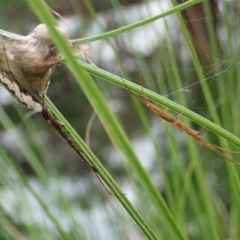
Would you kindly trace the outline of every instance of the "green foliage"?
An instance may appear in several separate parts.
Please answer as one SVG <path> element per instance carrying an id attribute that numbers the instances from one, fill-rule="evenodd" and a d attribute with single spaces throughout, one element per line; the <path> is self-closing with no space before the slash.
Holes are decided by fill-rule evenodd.
<path id="1" fill-rule="evenodd" d="M 97 170 L 104 185 L 114 196 L 99 190 L 99 185 L 94 182 L 90 187 L 91 176 L 88 172 L 81 180 L 86 189 L 82 191 L 71 182 L 70 198 L 61 184 L 63 180 L 72 181 L 79 180 L 80 171 L 63 171 L 66 166 L 73 164 L 70 149 L 65 158 L 59 159 L 63 149 L 69 149 L 66 145 L 50 150 L 51 142 L 38 140 L 39 126 L 51 135 L 53 131 L 36 116 L 26 120 L 21 110 L 14 111 L 24 123 L 24 128 L 17 128 L 8 115 L 15 115 L 0 107 L 0 122 L 18 148 L 7 152 L 0 148 L 1 176 L 0 180 L 3 196 L 0 215 L 1 237 L 7 239 L 137 239 L 147 238 L 152 239 L 240 239 L 238 224 L 240 216 L 239 201 L 240 196 L 238 167 L 228 162 L 193 139 L 179 132 L 176 127 L 166 122 L 159 121 L 159 117 L 149 111 L 135 98 L 130 98 L 129 90 L 138 95 L 143 94 L 161 108 L 177 113 L 176 116 L 190 128 L 196 129 L 207 140 L 226 149 L 236 150 L 233 145 L 240 146 L 240 139 L 236 136 L 239 131 L 238 84 L 237 80 L 239 76 L 238 61 L 236 53 L 239 48 L 238 42 L 233 46 L 232 36 L 239 39 L 239 33 L 229 20 L 228 15 L 230 6 L 226 3 L 221 18 L 222 23 L 221 30 L 226 32 L 226 39 L 219 44 L 227 43 L 220 54 L 212 17 L 209 11 L 209 1 L 202 1 L 212 52 L 204 56 L 201 60 L 179 11 L 201 2 L 192 0 L 178 6 L 174 0 L 172 8 L 157 15 L 131 24 L 124 23 L 122 18 L 122 26 L 113 31 L 104 30 L 103 34 L 84 38 L 79 41 L 92 41 L 92 46 L 100 40 L 115 52 L 115 63 L 119 77 L 106 70 L 89 65 L 77 59 L 55 29 L 56 22 L 50 11 L 42 1 L 25 0 L 27 4 L 40 21 L 48 25 L 52 38 L 65 60 L 77 83 L 76 88 L 80 87 L 99 118 L 98 124 L 103 126 L 104 133 L 115 149 L 114 154 L 93 154 L 100 150 L 106 140 L 102 135 L 90 140 L 101 147 L 88 147 L 76 132 L 67 113 L 65 119 L 53 103 L 47 98 L 46 102 L 84 153 L 89 163 Z M 146 26 L 155 30 L 157 43 L 153 52 L 146 54 L 147 45 L 142 52 L 132 44 L 136 28 L 146 30 Z M 166 19 L 171 16 L 176 16 L 181 30 L 176 34 L 182 42 L 177 45 L 173 38 L 171 25 Z M 108 104 L 121 94 L 120 105 L 128 108 L 127 118 Z M 86 8 L 92 15 L 99 28 L 104 29 L 93 6 L 87 0 Z M 8 193 L 18 199 L 9 204 L 14 207 L 11 211 L 6 207 Z M 120 13 L 125 9 L 115 0 L 114 10 Z M 154 16 L 151 12 L 150 3 L 146 1 L 142 6 L 149 11 L 149 16 Z M 111 167 L 112 158 L 125 159 L 115 164 L 119 167 Z M 164 37 L 157 31 L 160 25 L 159 20 L 163 21 Z M 152 91 L 142 87 L 139 83 L 139 70 L 143 78 L 144 85 Z M 132 137 L 134 127 L 142 130 L 136 137 Z M 120 32 L 126 46 L 118 46 Z M 33 199 L 38 208 L 31 208 L 29 196 Z M 226 153 L 228 157 L 237 161 L 238 155 Z M 28 162 L 29 173 L 20 162 Z M 211 58 L 211 62 L 204 68 L 203 61 L 208 61 L 207 57 Z M 145 44 L 148 43 L 148 35 L 141 34 L 140 38 L 144 36 Z M 99 216 L 102 211 L 98 227 L 94 222 Z M 27 213 L 28 218 L 24 219 L 22 211 Z M 128 68 L 127 61 L 136 68 Z M 16 157 L 21 151 L 20 160 Z M 37 221 L 40 217 L 47 220 Z M 137 142 L 140 147 L 133 147 Z M 136 84 L 130 81 L 133 77 Z"/>

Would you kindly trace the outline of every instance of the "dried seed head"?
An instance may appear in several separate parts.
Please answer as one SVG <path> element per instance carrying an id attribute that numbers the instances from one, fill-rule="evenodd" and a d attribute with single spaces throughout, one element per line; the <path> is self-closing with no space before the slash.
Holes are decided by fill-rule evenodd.
<path id="1" fill-rule="evenodd" d="M 9 40 L 4 39 L 3 44 L 4 44 L 0 52 L 0 57 L 2 61 L 0 63 L 0 69 L 6 72 L 11 72 L 14 77 L 19 83 L 19 84 L 24 86 L 25 89 L 35 91 L 41 98 L 45 94 L 48 83 L 50 78 L 51 72 L 50 68 L 55 65 L 59 65 L 63 59 L 55 47 L 49 35 L 46 25 L 40 24 L 35 28 L 33 32 L 27 36 L 23 36 L 16 38 L 7 39 Z M 67 40 L 67 32 L 61 28 L 57 27 L 57 29 L 62 36 Z"/>

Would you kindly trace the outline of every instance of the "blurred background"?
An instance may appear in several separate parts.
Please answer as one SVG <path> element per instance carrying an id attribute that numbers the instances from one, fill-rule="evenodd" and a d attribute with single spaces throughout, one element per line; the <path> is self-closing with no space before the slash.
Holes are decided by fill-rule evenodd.
<path id="1" fill-rule="evenodd" d="M 125 211 L 103 187 L 91 169 L 86 166 L 39 114 L 31 115 L 15 103 L 11 95 L 1 86 L 0 91 L 0 144 L 3 152 L 0 156 L 1 166 L 0 206 L 2 231 L 0 231 L 0 239 L 58 239 L 62 239 L 56 227 L 36 199 L 17 178 L 13 169 L 6 164 L 3 155 L 7 155 L 24 173 L 31 185 L 51 210 L 71 239 L 145 239 L 145 237 L 132 221 Z M 205 79 L 199 77 L 175 13 L 166 17 L 116 36 L 91 43 L 91 58 L 98 67 L 140 85 L 139 72 L 143 76 L 143 86 L 186 107 L 214 122 L 213 112 L 218 114 L 222 127 L 239 137 L 239 111 L 237 94 L 239 70 L 239 1 L 209 1 L 194 5 L 181 13 L 200 62 Z M 226 239 L 231 236 L 229 228 L 231 202 L 227 180 L 228 176 L 224 159 L 194 141 L 194 148 L 189 146 L 189 137 L 180 132 L 172 125 L 162 121 L 134 98 L 127 91 L 95 76 L 94 80 L 125 131 L 139 159 L 165 200 L 170 209 L 174 211 L 184 177 L 185 172 L 190 171 L 191 194 L 198 192 L 198 181 L 195 175 L 190 152 L 194 149 L 203 170 L 209 190 L 213 188 L 216 201 L 216 215 L 222 215 L 219 219 L 220 239 Z M 155 212 L 154 207 L 146 193 L 142 191 L 134 172 L 122 155 L 113 146 L 99 120 L 96 116 L 90 126 L 90 119 L 94 111 L 71 74 L 65 63 L 58 67 L 54 67 L 50 85 L 47 95 L 83 139 L 86 139 L 86 133 L 89 126 L 89 146 L 114 178 L 134 205 L 144 216 L 161 239 L 171 236 L 162 219 Z M 125 0 L 93 1 L 83 0 L 45 0 L 49 7 L 61 15 L 65 20 L 57 18 L 60 26 L 68 30 L 71 39 L 86 38 L 119 28 L 165 11 L 173 7 L 171 1 L 163 0 Z M 24 35 L 30 34 L 39 22 L 24 0 L 0 1 L 0 21 L 2 30 Z M 195 213 L 194 207 L 198 199 L 187 208 L 188 199 L 186 195 L 181 212 L 180 222 L 189 239 L 204 239 L 201 233 L 207 214 L 200 206 Z M 181 116 L 174 114 L 182 121 L 192 128 L 200 132 L 203 137 L 218 145 L 220 142 L 217 137 Z M 45 183 L 32 168 L 32 164 L 44 168 L 48 175 Z M 200 81 L 208 85 L 214 104 L 210 108 Z M 9 234 L 15 231 L 20 235 Z M 7 230 L 10 225 L 14 230 Z M 234 160 L 240 159 L 236 154 Z"/>

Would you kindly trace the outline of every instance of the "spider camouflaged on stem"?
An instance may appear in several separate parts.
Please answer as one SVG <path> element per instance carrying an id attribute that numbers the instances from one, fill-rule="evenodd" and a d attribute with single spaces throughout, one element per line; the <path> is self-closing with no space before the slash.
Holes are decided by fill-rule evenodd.
<path id="1" fill-rule="evenodd" d="M 240 163 L 233 160 L 223 154 L 222 152 L 225 152 L 238 154 L 239 152 L 232 151 L 225 149 L 213 144 L 202 137 L 199 132 L 193 129 L 189 128 L 182 122 L 177 118 L 171 114 L 164 110 L 158 107 L 153 103 L 148 100 L 145 95 L 143 89 L 143 83 L 141 75 L 140 76 L 140 81 L 142 92 L 142 96 L 140 96 L 134 93 L 130 90 L 122 78 L 126 88 L 130 93 L 131 94 L 148 107 L 153 113 L 157 115 L 164 120 L 168 122 L 177 127 L 177 128 L 180 132 L 184 132 L 202 144 L 206 147 L 215 152 L 219 155 L 223 157 L 227 160 L 240 167 Z"/>
<path id="2" fill-rule="evenodd" d="M 26 36 L 22 36 L 14 34 L 6 34 L 6 32 L 0 32 L 0 81 L 20 105 L 29 110 L 33 110 L 36 112 L 41 113 L 48 122 L 59 134 L 86 164 L 97 174 L 97 172 L 95 168 L 89 164 L 83 153 L 71 138 L 69 134 L 66 130 L 64 124 L 58 121 L 50 109 L 45 104 L 44 99 L 50 82 L 51 72 L 51 67 L 61 64 L 63 57 L 58 51 L 51 40 L 46 24 L 41 24 L 36 27 L 32 33 Z M 67 31 L 63 30 L 62 28 L 56 27 L 56 28 L 59 33 L 63 37 L 70 47 L 74 48 L 79 54 L 79 49 L 81 46 L 75 42 L 72 45 L 72 40 L 68 39 Z M 87 54 L 86 58 L 89 59 L 89 48 L 84 48 L 81 52 L 81 54 Z"/>

